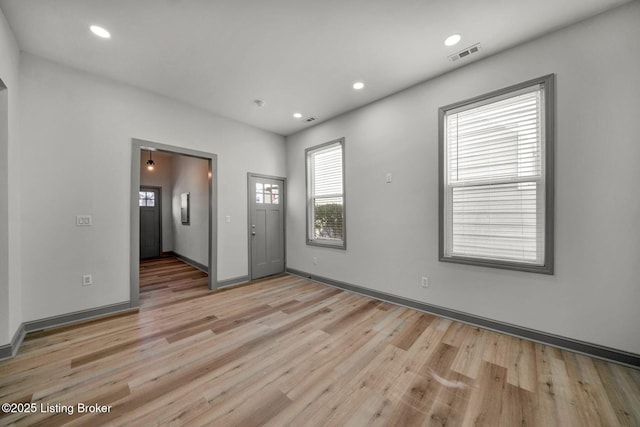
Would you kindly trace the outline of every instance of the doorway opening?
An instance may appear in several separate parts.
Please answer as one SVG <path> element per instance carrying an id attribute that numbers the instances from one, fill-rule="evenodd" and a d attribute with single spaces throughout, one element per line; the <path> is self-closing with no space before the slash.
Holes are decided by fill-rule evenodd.
<path id="1" fill-rule="evenodd" d="M 138 307 L 140 303 L 141 263 L 146 267 L 156 265 L 157 261 L 173 259 L 179 263 L 186 263 L 205 273 L 208 290 L 217 289 L 217 158 L 215 154 L 133 138 L 132 145 L 131 205 L 130 279 L 131 287 L 130 291 L 131 307 Z M 153 156 L 153 175 L 146 167 Z"/>

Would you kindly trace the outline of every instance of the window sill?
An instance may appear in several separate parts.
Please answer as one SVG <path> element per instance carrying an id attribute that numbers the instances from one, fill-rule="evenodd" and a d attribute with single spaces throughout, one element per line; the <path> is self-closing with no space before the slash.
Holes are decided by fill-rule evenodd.
<path id="1" fill-rule="evenodd" d="M 539 265 L 513 262 L 481 259 L 477 258 L 457 257 L 449 257 L 441 255 L 439 259 L 441 262 L 445 262 L 463 264 L 477 266 L 511 270 L 529 272 L 533 273 L 553 275 L 554 273 L 553 265 L 548 264 L 544 265 Z"/>
<path id="2" fill-rule="evenodd" d="M 308 239 L 306 243 L 311 246 L 325 247 L 330 248 L 346 250 L 346 242 L 342 241 L 340 242 L 336 242 L 319 239 L 314 240 L 310 240 Z"/>

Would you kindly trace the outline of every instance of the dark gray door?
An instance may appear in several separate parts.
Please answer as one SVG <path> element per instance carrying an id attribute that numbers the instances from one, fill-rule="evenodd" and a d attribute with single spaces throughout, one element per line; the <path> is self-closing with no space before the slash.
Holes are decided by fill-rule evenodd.
<path id="1" fill-rule="evenodd" d="M 160 256 L 162 251 L 161 240 L 161 211 L 160 188 L 156 187 L 145 187 L 141 186 L 139 193 L 140 225 L 140 258 L 142 259 Z"/>
<path id="2" fill-rule="evenodd" d="M 285 255 L 284 242 L 284 180 L 250 175 L 249 180 L 250 218 L 249 228 L 251 261 L 251 279 L 255 279 L 284 272 L 285 264 L 284 259 Z"/>

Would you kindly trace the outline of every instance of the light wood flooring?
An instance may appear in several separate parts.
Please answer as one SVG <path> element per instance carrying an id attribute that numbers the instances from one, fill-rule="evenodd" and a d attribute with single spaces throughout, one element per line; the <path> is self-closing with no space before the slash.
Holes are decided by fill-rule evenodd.
<path id="1" fill-rule="evenodd" d="M 305 426 L 447 426 L 470 425 L 497 426 L 640 426 L 640 371 L 441 318 L 339 290 L 288 274 L 213 293 L 206 289 L 207 276 L 173 258 L 141 263 L 141 312 L 121 315 L 28 335 L 16 358 L 0 363 L 0 402 L 33 402 L 46 405 L 100 404 L 112 406 L 107 414 L 60 413 L 0 414 L 0 425 L 82 425 Z"/>

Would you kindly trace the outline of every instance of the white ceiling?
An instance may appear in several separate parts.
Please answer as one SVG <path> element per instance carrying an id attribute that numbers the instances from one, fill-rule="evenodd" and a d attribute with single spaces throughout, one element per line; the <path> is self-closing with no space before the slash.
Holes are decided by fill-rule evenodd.
<path id="1" fill-rule="evenodd" d="M 452 69 L 630 1 L 628 0 L 203 0 L 0 0 L 0 5 L 23 51 L 168 96 L 242 122 L 283 135 L 288 135 L 312 125 L 304 120 L 310 116 L 316 117 L 315 124 L 393 93 Z M 479 42 L 483 49 L 476 56 L 451 63 L 446 56 Z M 111 40 L 99 39 L 88 30 L 90 24 L 102 25 L 112 33 Z M 460 33 L 463 39 L 456 47 L 444 47 L 443 40 L 451 33 Z M 366 83 L 364 91 L 354 91 L 350 86 L 358 79 Z M 259 109 L 254 103 L 254 99 L 263 99 L 267 104 Z M 299 111 L 305 116 L 294 120 L 292 114 Z"/>

